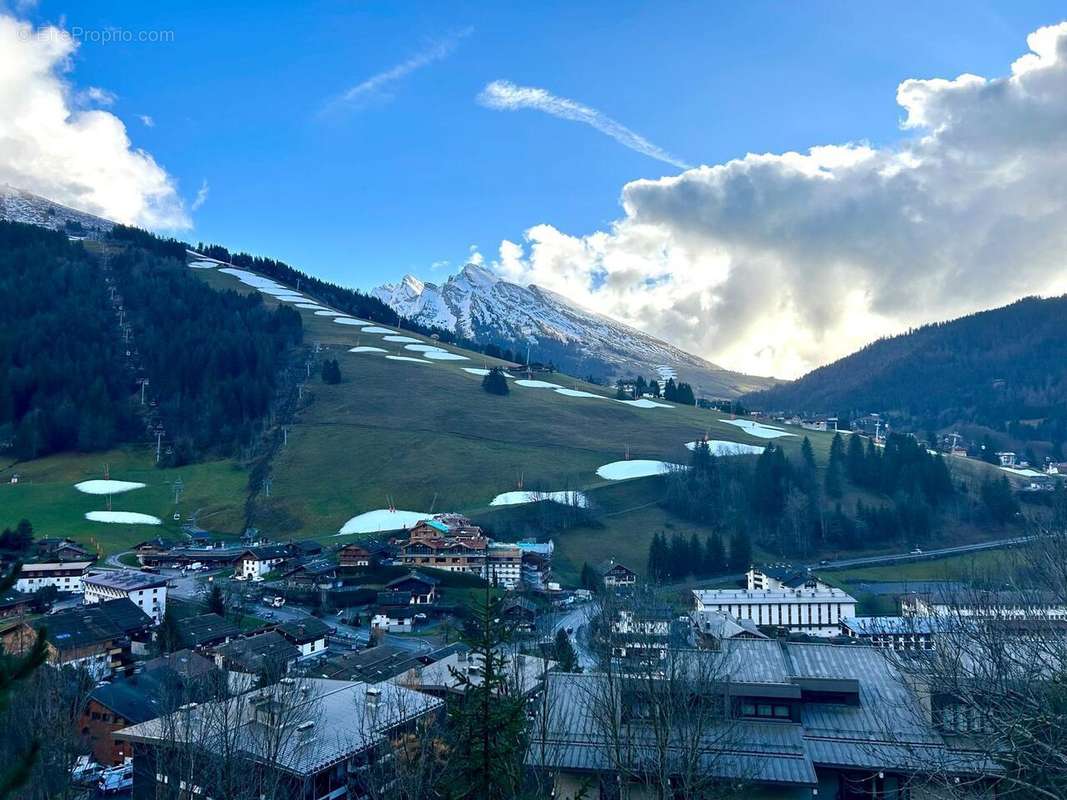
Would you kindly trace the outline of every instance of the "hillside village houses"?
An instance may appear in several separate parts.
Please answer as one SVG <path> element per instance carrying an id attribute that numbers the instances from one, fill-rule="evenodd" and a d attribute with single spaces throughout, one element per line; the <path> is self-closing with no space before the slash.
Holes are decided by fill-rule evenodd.
<path id="1" fill-rule="evenodd" d="M 168 581 L 165 577 L 132 570 L 106 570 L 89 575 L 83 580 L 84 594 L 84 603 L 88 605 L 112 599 L 127 598 L 157 623 L 161 621 L 166 609 Z"/>
<path id="2" fill-rule="evenodd" d="M 523 551 L 518 545 L 493 542 L 486 537 L 481 528 L 472 524 L 469 519 L 455 514 L 442 514 L 419 522 L 410 531 L 406 540 L 397 542 L 400 550 L 395 560 L 400 564 L 412 567 L 424 567 L 475 575 L 503 588 L 510 589 L 518 587 L 522 578 Z"/>
<path id="3" fill-rule="evenodd" d="M 55 587 L 59 592 L 79 593 L 83 591 L 82 581 L 87 571 L 93 564 L 94 560 L 26 562 L 21 565 L 14 588 L 20 592 L 31 593 L 48 586 Z"/>

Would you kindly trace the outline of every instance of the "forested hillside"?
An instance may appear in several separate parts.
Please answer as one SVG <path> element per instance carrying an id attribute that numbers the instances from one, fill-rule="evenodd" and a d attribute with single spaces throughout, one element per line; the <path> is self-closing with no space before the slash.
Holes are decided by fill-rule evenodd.
<path id="1" fill-rule="evenodd" d="M 195 458 L 206 453 L 228 454 L 252 437 L 256 423 L 268 410 L 287 348 L 302 340 L 301 316 L 288 306 L 269 310 L 259 296 L 215 291 L 191 275 L 185 264 L 185 245 L 119 226 L 93 250 L 58 233 L 15 223 L 0 223 L 0 291 L 11 301 L 0 321 L 0 446 L 23 460 L 65 450 L 96 451 L 122 442 L 147 440 L 146 424 L 154 420 L 166 429 L 172 462 Z M 138 380 L 147 378 L 149 403 L 141 407 Z"/>
<path id="2" fill-rule="evenodd" d="M 1067 433 L 1067 296 L 1047 299 L 1027 298 L 1001 308 L 922 327 L 902 335 L 877 341 L 852 355 L 814 371 L 796 381 L 746 396 L 743 401 L 753 409 L 836 413 L 843 416 L 860 412 L 880 412 L 899 426 L 922 433 L 968 422 L 999 431 L 1021 442 L 1047 446 L 1052 453 L 1061 457 Z"/>

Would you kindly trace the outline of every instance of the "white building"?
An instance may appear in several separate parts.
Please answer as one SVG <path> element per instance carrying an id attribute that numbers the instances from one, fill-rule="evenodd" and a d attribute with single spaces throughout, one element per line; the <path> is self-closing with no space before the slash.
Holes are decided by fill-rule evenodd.
<path id="1" fill-rule="evenodd" d="M 86 572 L 93 562 L 87 559 L 86 561 L 76 561 L 25 563 L 21 566 L 14 588 L 20 592 L 31 593 L 47 586 L 53 586 L 61 592 L 79 593 L 83 592 L 83 580 Z"/>
<path id="2" fill-rule="evenodd" d="M 158 624 L 162 619 L 166 609 L 167 579 L 161 576 L 132 570 L 110 570 L 98 572 L 87 576 L 83 579 L 85 605 L 113 599 L 127 598 Z"/>
<path id="3" fill-rule="evenodd" d="M 793 632 L 826 637 L 838 635 L 840 620 L 855 616 L 856 599 L 838 589 L 788 589 L 754 591 L 740 589 L 693 590 L 694 611 L 698 613 L 717 611 L 727 613 L 739 620 L 750 620 L 758 626 L 784 627 Z"/>
<path id="4" fill-rule="evenodd" d="M 746 588 L 750 591 L 806 589 L 825 590 L 832 588 L 809 571 L 797 569 L 787 566 L 776 567 L 750 568 L 746 574 Z"/>
<path id="5" fill-rule="evenodd" d="M 262 578 L 276 567 L 284 562 L 290 555 L 290 548 L 285 545 L 269 545 L 247 549 L 236 561 L 235 576 L 243 580 L 252 580 Z"/>

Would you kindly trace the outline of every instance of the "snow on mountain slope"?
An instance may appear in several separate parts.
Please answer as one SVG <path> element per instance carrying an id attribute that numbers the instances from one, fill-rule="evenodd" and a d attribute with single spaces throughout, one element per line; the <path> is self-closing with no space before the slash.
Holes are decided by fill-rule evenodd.
<path id="1" fill-rule="evenodd" d="M 590 373 L 609 379 L 640 374 L 650 377 L 671 377 L 691 383 L 698 394 L 730 398 L 758 386 L 772 385 L 772 380 L 730 372 L 654 337 L 583 308 L 557 293 L 532 285 L 525 287 L 505 281 L 483 267 L 470 263 L 442 284 L 428 283 L 408 274 L 398 283 L 380 286 L 372 293 L 403 316 L 421 324 L 440 327 L 479 342 L 493 342 L 522 354 L 529 345 L 532 360 L 552 361 L 566 371 L 584 376 Z"/>
<path id="2" fill-rule="evenodd" d="M 65 206 L 29 192 L 18 189 L 6 184 L 0 184 L 0 219 L 31 224 L 55 230 L 66 230 L 71 234 L 96 231 L 108 231 L 113 227 L 113 223 L 100 217 Z"/>

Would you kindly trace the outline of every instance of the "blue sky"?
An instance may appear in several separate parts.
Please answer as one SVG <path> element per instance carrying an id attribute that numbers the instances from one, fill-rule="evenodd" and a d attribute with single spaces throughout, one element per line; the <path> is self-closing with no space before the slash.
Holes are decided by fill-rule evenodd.
<path id="1" fill-rule="evenodd" d="M 1027 294 L 1067 293 L 1067 14 L 1051 3 L 673 3 L 275 2 L 211 4 L 19 0 L 13 11 L 0 1 L 0 180 L 121 220 L 158 228 L 185 223 L 181 236 L 273 256 L 345 285 L 368 288 L 410 273 L 441 282 L 476 252 L 502 277 L 540 285 L 736 370 L 789 378 L 908 327 L 1006 303 Z M 134 41 L 101 41 L 102 32 L 118 29 Z"/>
<path id="2" fill-rule="evenodd" d="M 897 84 L 905 77 L 998 74 L 1017 55 L 1026 33 L 1056 19 L 1052 4 L 882 4 L 879 9 L 853 3 L 454 3 L 270 2 L 201 4 L 170 2 L 45 2 L 27 15 L 37 23 L 64 20 L 68 29 L 173 30 L 174 42 L 164 44 L 82 44 L 75 58 L 74 83 L 104 87 L 117 96 L 111 111 L 125 121 L 134 144 L 147 150 L 176 180 L 189 203 L 204 179 L 211 188 L 187 235 L 279 257 L 347 285 L 370 286 L 409 271 L 429 278 L 460 266 L 472 243 L 492 257 L 502 238 L 518 239 L 526 227 L 543 222 L 580 235 L 605 226 L 619 216 L 619 190 L 628 180 L 674 174 L 678 169 L 624 147 L 591 128 L 529 110 L 507 113 L 482 107 L 474 99 L 487 83 L 498 78 L 538 87 L 591 106 L 690 164 L 717 163 L 752 152 L 779 152 L 824 143 L 895 140 L 901 115 L 893 99 Z M 360 106 L 321 113 L 326 104 L 351 87 L 450 40 L 457 40 L 451 53 L 390 83 Z M 151 115 L 154 128 L 138 123 L 138 115 Z"/>

